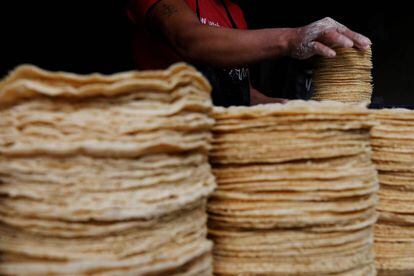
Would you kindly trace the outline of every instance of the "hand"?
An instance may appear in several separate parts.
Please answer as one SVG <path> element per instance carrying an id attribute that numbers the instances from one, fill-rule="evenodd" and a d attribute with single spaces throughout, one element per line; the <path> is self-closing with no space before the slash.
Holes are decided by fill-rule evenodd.
<path id="1" fill-rule="evenodd" d="M 250 93 L 250 105 L 266 104 L 271 103 L 279 103 L 284 104 L 288 102 L 288 99 L 279 98 L 275 98 L 269 97 L 263 94 L 257 90 L 253 88 L 251 88 Z"/>
<path id="2" fill-rule="evenodd" d="M 315 55 L 320 55 L 326 57 L 336 57 L 336 52 L 331 48 L 336 47 L 350 48 L 355 47 L 361 50 L 365 50 L 369 48 L 372 42 L 366 37 L 352 31 L 345 26 L 328 17 L 325 18 L 303 27 L 295 29 L 295 33 L 291 48 L 290 49 L 290 55 L 295 58 L 300 59 L 307 59 Z"/>

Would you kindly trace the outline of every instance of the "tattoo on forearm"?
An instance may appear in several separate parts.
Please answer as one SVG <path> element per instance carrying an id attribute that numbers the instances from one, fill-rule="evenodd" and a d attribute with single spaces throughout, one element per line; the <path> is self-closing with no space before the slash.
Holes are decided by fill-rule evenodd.
<path id="1" fill-rule="evenodd" d="M 175 13 L 179 12 L 178 11 L 176 7 L 172 5 L 164 3 L 160 3 L 161 5 L 161 14 L 164 16 L 169 17 Z"/>

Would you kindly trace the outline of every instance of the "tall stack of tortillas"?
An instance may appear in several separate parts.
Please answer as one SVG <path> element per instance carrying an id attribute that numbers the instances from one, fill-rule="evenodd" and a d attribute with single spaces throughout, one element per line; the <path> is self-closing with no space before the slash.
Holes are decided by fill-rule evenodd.
<path id="1" fill-rule="evenodd" d="M 373 159 L 377 167 L 381 186 L 379 193 L 380 201 L 378 207 L 380 218 L 375 228 L 375 236 L 376 242 L 375 247 L 378 269 L 386 275 L 391 275 L 395 272 L 398 275 L 414 275 L 414 111 L 403 109 L 384 109 L 372 112 L 380 124 L 372 129 L 372 137 Z"/>
<path id="2" fill-rule="evenodd" d="M 211 110 L 210 87 L 207 81 L 191 67 L 179 63 L 165 71 L 132 72 L 106 76 L 96 74 L 85 76 L 62 73 L 50 73 L 31 66 L 22 66 L 10 74 L 0 85 L 0 274 L 44 275 L 49 274 L 120 274 L 211 275 L 211 243 L 206 238 L 206 198 L 214 189 L 215 183 L 207 158 L 214 120 L 208 116 Z"/>
<path id="3" fill-rule="evenodd" d="M 334 58 L 320 58 L 317 65 L 313 79 L 314 87 L 314 91 L 313 100 L 329 100 L 350 103 L 370 102 L 372 93 L 372 78 L 371 74 L 372 64 L 372 56 L 371 49 L 365 51 L 361 51 L 353 48 L 339 48 L 335 50 L 338 55 Z"/>
<path id="4" fill-rule="evenodd" d="M 211 159 L 218 186 L 208 203 L 209 221 L 209 234 L 214 242 L 214 270 L 218 275 L 257 274 L 290 275 L 375 275 L 373 248 L 373 226 L 377 218 L 375 207 L 377 200 L 375 193 L 378 188 L 377 173 L 371 161 L 369 133 L 372 122 L 367 119 L 368 110 L 361 106 L 351 106 L 334 102 L 312 102 L 294 101 L 284 105 L 268 105 L 249 107 L 217 108 L 214 113 L 216 121 Z"/>

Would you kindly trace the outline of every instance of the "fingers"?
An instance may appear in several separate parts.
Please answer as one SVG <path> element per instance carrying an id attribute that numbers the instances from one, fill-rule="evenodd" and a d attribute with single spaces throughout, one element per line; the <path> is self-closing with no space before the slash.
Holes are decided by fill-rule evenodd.
<path id="1" fill-rule="evenodd" d="M 272 103 L 279 103 L 283 104 L 288 103 L 289 100 L 288 99 L 280 98 L 272 98 Z"/>
<path id="2" fill-rule="evenodd" d="M 309 43 L 309 47 L 312 49 L 313 55 L 319 55 L 325 57 L 332 58 L 336 56 L 336 52 L 327 46 L 317 41 L 312 41 L 314 42 Z"/>
<path id="3" fill-rule="evenodd" d="M 369 48 L 372 43 L 371 42 L 368 38 L 358 33 L 352 31 L 348 29 L 344 29 L 346 30 L 342 31 L 342 34 L 346 36 L 353 41 L 355 46 L 360 49 L 363 50 L 365 50 Z"/>
<path id="4" fill-rule="evenodd" d="M 317 40 L 318 41 L 330 47 L 352 48 L 354 45 L 354 41 L 349 38 L 345 35 L 340 33 L 336 28 L 330 28 L 321 33 Z"/>
<path id="5" fill-rule="evenodd" d="M 328 17 L 320 20 L 326 28 L 326 32 L 328 36 L 321 42 L 332 47 L 336 46 L 349 48 L 354 46 L 359 49 L 364 50 L 368 49 L 372 43 L 368 38 L 358 33 L 354 32 L 338 22 L 331 18 Z M 343 35 L 345 37 L 341 37 L 334 34 L 331 29 L 334 29 L 338 33 Z M 349 41 L 351 41 L 353 45 L 349 46 L 350 45 Z M 337 45 L 330 43 L 337 42 Z M 343 38 L 346 37 L 346 39 Z"/>
<path id="6" fill-rule="evenodd" d="M 269 97 L 263 102 L 261 103 L 268 103 L 266 104 L 273 103 L 277 103 L 284 104 L 288 103 L 289 100 L 288 99 L 280 98 L 273 98 Z"/>

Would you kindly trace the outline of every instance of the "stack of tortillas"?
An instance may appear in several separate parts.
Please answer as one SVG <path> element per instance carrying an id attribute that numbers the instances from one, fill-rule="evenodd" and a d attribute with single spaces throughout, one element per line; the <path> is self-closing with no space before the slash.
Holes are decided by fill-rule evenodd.
<path id="1" fill-rule="evenodd" d="M 208 204 L 209 220 L 209 234 L 214 242 L 214 272 L 220 275 L 248 275 L 252 274 L 275 275 L 375 275 L 373 248 L 373 225 L 377 218 L 375 207 L 377 200 L 375 193 L 378 188 L 377 173 L 371 161 L 369 141 L 369 130 L 372 124 L 367 118 L 368 110 L 361 106 L 351 106 L 335 102 L 315 102 L 293 101 L 285 105 L 266 105 L 250 107 L 217 108 L 214 113 L 216 121 L 211 159 L 218 186 Z"/>
<path id="2" fill-rule="evenodd" d="M 370 102 L 372 93 L 372 78 L 371 74 L 372 64 L 372 56 L 371 49 L 365 51 L 361 51 L 353 48 L 336 48 L 337 57 L 333 58 L 320 58 L 316 68 L 313 81 L 314 85 L 314 92 L 313 99 L 318 100 L 331 100 L 350 103 Z"/>
<path id="3" fill-rule="evenodd" d="M 50 73 L 31 66 L 18 67 L 0 85 L 0 274 L 42 275 L 51 274 L 77 275 L 81 274 L 154 275 L 211 275 L 211 243 L 206 238 L 206 197 L 214 190 L 215 182 L 208 162 L 207 153 L 211 145 L 211 131 L 214 121 L 209 115 L 211 110 L 210 85 L 194 68 L 180 63 L 164 71 L 132 72 L 106 76 L 96 74 L 85 76 L 63 73 Z"/>
<path id="4" fill-rule="evenodd" d="M 380 202 L 378 208 L 380 214 L 380 218 L 375 229 L 375 236 L 376 242 L 375 246 L 378 269 L 384 272 L 384 275 L 391 275 L 394 271 L 398 275 L 414 275 L 414 111 L 403 109 L 386 109 L 373 112 L 375 118 L 381 123 L 372 130 L 372 136 L 373 158 L 378 170 L 381 187 L 379 193 Z"/>

